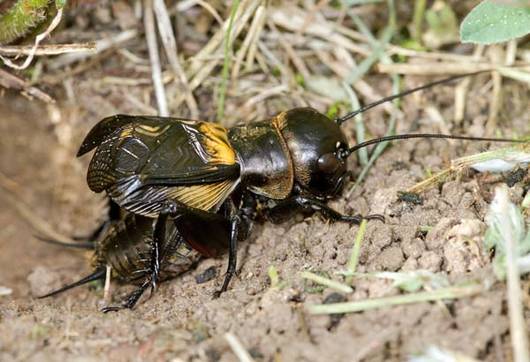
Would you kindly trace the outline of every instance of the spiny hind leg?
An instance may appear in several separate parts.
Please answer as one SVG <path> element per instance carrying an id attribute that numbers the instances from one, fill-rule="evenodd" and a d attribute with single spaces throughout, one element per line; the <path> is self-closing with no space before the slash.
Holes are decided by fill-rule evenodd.
<path id="1" fill-rule="evenodd" d="M 166 222 L 168 217 L 168 213 L 161 213 L 157 219 L 153 236 L 153 243 L 149 255 L 148 266 L 144 272 L 146 275 L 141 285 L 127 296 L 119 305 L 113 306 L 106 306 L 100 310 L 105 313 L 112 311 L 118 311 L 122 309 L 132 309 L 147 289 L 151 288 L 151 296 L 157 288 L 160 272 L 160 266 L 162 262 L 162 248 L 166 232 Z"/>

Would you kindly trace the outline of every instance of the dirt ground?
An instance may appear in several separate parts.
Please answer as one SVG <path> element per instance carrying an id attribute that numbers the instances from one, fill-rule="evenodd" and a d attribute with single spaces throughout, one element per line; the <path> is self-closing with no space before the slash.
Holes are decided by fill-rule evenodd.
<path id="1" fill-rule="evenodd" d="M 95 285 L 84 286 L 43 301 L 35 297 L 90 273 L 89 254 L 43 243 L 35 238 L 37 217 L 63 235 L 86 235 L 96 228 L 105 216 L 105 200 L 88 189 L 85 178 L 89 157 L 75 158 L 76 149 L 90 128 L 103 117 L 118 113 L 140 114 L 150 110 L 133 100 L 150 100 L 151 109 L 155 103 L 144 83 L 132 87 L 102 80 L 105 76 L 120 75 L 149 79 L 149 69 L 137 75 L 101 59 L 87 71 L 69 76 L 53 75 L 60 80 L 45 88 L 60 102 L 50 106 L 8 90 L 0 97 L 0 175 L 11 191 L 0 190 L 0 286 L 10 288 L 13 294 L 0 296 L 0 361 L 238 361 L 225 336 L 227 332 L 234 334 L 255 361 L 402 361 L 433 346 L 459 352 L 482 361 L 511 361 L 511 353 L 505 284 L 494 280 L 489 254 L 483 249 L 484 219 L 496 185 L 506 182 L 506 175 L 481 174 L 470 171 L 422 194 L 423 203 L 419 205 L 398 201 L 398 193 L 426 177 L 427 173 L 441 170 L 454 158 L 497 146 L 438 140 L 396 142 L 383 153 L 360 186 L 351 194 L 329 203 L 336 209 L 348 213 L 385 214 L 386 223 L 370 221 L 361 249 L 359 272 L 427 270 L 449 276 L 451 283 L 477 280 L 491 285 L 489 290 L 476 296 L 438 303 L 421 303 L 348 314 L 339 319 L 308 314 L 306 305 L 321 303 L 336 291 L 306 282 L 298 274 L 305 270 L 324 273 L 334 279 L 341 279 L 335 273 L 346 268 L 358 226 L 325 223 L 318 215 L 304 219 L 300 216 L 278 225 L 256 224 L 251 237 L 239 247 L 239 274 L 219 300 L 211 297 L 221 283 L 227 257 L 205 260 L 187 274 L 162 284 L 151 299 L 143 298 L 135 309 L 105 314 L 98 311 L 104 305 L 102 287 Z M 424 109 L 435 107 L 445 119 L 452 119 L 454 86 L 449 85 L 404 99 L 397 133 L 445 131 Z M 325 112 L 325 105 L 294 94 L 292 98 L 285 94 L 243 107 L 247 88 L 265 79 L 263 75 L 249 76 L 227 94 L 227 125 L 256 119 L 243 114 L 271 115 L 290 107 L 310 104 Z M 512 81 L 504 81 L 498 128 L 506 137 L 530 133 L 529 88 Z M 481 75 L 471 82 L 465 121 L 460 125 L 448 125 L 451 133 L 483 136 L 489 108 L 490 76 Z M 390 281 L 377 279 L 354 279 L 352 293 L 343 297 L 348 301 L 401 294 Z M 382 136 L 386 130 L 383 110 L 375 109 L 364 116 L 369 135 Z M 196 93 L 202 118 L 214 115 L 211 93 L 203 91 L 211 85 L 206 82 Z M 365 78 L 380 94 L 390 94 L 389 78 L 373 74 Z M 510 188 L 512 200 L 519 205 L 529 186 L 527 177 Z M 530 280 L 523 279 L 527 324 L 530 330 Z M 198 285 L 195 278 L 213 265 L 218 275 L 212 280 Z M 278 270 L 281 287 L 271 288 L 267 271 L 271 265 Z M 406 76 L 403 84 L 408 87 L 427 82 L 433 78 Z M 112 294 L 116 301 L 132 287 L 113 283 Z M 357 160 L 350 160 L 350 167 L 358 174 Z M 353 125 L 345 128 L 353 144 Z M 187 51 L 198 51 L 192 41 Z M 259 107 L 259 112 L 248 112 L 248 107 Z"/>
<path id="2" fill-rule="evenodd" d="M 89 272 L 88 260 L 82 253 L 42 243 L 32 236 L 36 233 L 12 206 L 4 201 L 0 213 L 0 258 L 1 284 L 14 290 L 12 295 L 0 297 L 0 361 L 83 360 L 168 360 L 229 361 L 236 360 L 223 335 L 229 331 L 236 335 L 256 360 L 306 361 L 329 360 L 399 361 L 434 345 L 461 352 L 484 361 L 509 360 L 510 354 L 504 283 L 495 283 L 488 292 L 441 305 L 425 303 L 345 315 L 336 326 L 330 326 L 330 316 L 311 316 L 304 311 L 304 304 L 322 302 L 333 290 L 311 288 L 297 276 L 300 271 L 309 270 L 333 273 L 346 267 L 357 226 L 327 224 L 317 216 L 276 225 L 256 225 L 252 237 L 240 247 L 240 272 L 221 299 L 212 300 L 212 293 L 219 285 L 221 277 L 199 285 L 194 277 L 212 265 L 222 274 L 227 260 L 206 260 L 187 275 L 163 284 L 152 298 L 141 302 L 134 310 L 107 314 L 97 312 L 102 303 L 102 288 L 82 287 L 52 299 L 36 300 L 35 296 Z M 364 183 L 349 199 L 341 199 L 331 204 L 339 210 L 385 214 L 387 223 L 370 222 L 361 254 L 360 271 L 403 271 L 421 269 L 447 274 L 455 281 L 491 278 L 490 262 L 482 249 L 481 239 L 485 229 L 483 219 L 495 182 L 487 182 L 488 176 L 472 173 L 424 193 L 424 205 L 412 205 L 397 200 L 397 192 L 421 179 L 425 168 L 438 169 L 451 157 L 477 149 L 477 145 L 448 147 L 444 141 L 418 141 L 396 144 L 380 158 Z M 87 158 L 79 160 L 74 157 L 77 142 L 90 126 L 103 116 L 88 115 L 81 105 L 46 106 L 10 94 L 0 101 L 2 149 L 0 163 L 2 173 L 14 181 L 20 193 L 16 194 L 36 214 L 62 232 L 77 235 L 87 233 L 96 226 L 104 213 L 101 199 L 89 191 L 84 180 Z M 354 282 L 354 293 L 346 298 L 353 300 L 399 293 L 389 282 L 380 280 L 359 280 Z M 530 124 L 526 110 L 514 107 L 508 117 L 511 125 L 527 131 Z M 275 265 L 285 285 L 282 289 L 270 288 L 266 270 Z M 510 189 L 515 202 L 521 202 L 524 183 L 520 182 Z M 114 286 L 114 297 L 120 297 L 128 287 Z M 427 233 L 418 230 L 426 225 L 432 227 Z M 501 176 L 494 181 L 504 182 Z"/>

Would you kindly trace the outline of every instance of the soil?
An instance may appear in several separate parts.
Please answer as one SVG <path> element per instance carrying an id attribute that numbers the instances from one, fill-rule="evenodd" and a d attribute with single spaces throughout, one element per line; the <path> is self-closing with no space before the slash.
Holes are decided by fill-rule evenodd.
<path id="1" fill-rule="evenodd" d="M 495 281 L 489 291 L 476 296 L 445 303 L 425 303 L 381 309 L 346 315 L 342 318 L 309 315 L 303 305 L 322 302 L 336 292 L 306 284 L 299 276 L 300 271 L 309 270 L 331 274 L 345 269 L 358 226 L 328 224 L 317 215 L 304 219 L 300 217 L 278 225 L 267 223 L 256 225 L 249 240 L 241 245 L 239 252 L 239 275 L 233 280 L 229 290 L 218 299 L 212 298 L 226 266 L 226 258 L 205 260 L 187 274 L 163 284 L 151 299 L 143 299 L 134 310 L 103 314 L 97 310 L 103 305 L 101 287 L 81 287 L 53 298 L 38 300 L 36 296 L 87 274 L 90 270 L 86 254 L 40 242 L 34 237 L 36 233 L 8 201 L 1 197 L 3 206 L 0 210 L 0 285 L 12 289 L 12 294 L 0 297 L 0 361 L 95 360 L 127 361 L 136 360 L 233 361 L 237 359 L 224 337 L 227 332 L 233 333 L 257 361 L 400 361 L 433 345 L 460 352 L 484 361 L 510 360 L 509 335 L 505 298 L 505 284 Z M 481 146 L 456 144 L 448 148 L 446 141 L 421 141 L 396 143 L 383 154 L 360 187 L 350 197 L 331 202 L 332 206 L 346 212 L 383 213 L 387 223 L 371 221 L 361 250 L 359 272 L 425 270 L 448 275 L 453 282 L 469 280 L 493 280 L 489 258 L 483 249 L 484 217 L 495 184 L 504 182 L 503 176 L 487 183 L 487 175 L 469 173 L 423 193 L 423 204 L 398 202 L 398 192 L 422 179 L 426 168 L 439 169 L 452 157 L 471 153 Z M 89 106 L 71 103 L 47 107 L 18 95 L 9 94 L 0 100 L 1 172 L 15 182 L 18 192 L 12 195 L 60 232 L 69 235 L 82 235 L 92 231 L 105 215 L 105 201 L 88 190 L 84 179 L 88 158 L 74 158 L 77 145 L 90 126 L 108 113 L 106 107 L 95 107 L 99 99 L 93 99 Z M 354 293 L 344 297 L 354 300 L 398 294 L 398 290 L 387 280 L 360 279 L 354 281 Z M 504 126 L 528 132 L 530 123 L 527 109 L 513 107 Z M 278 269 L 282 288 L 271 288 L 267 273 L 271 264 Z M 218 277 L 198 285 L 195 278 L 211 267 L 216 268 Z M 511 186 L 512 201 L 521 202 L 524 181 Z M 407 122 L 419 122 L 421 130 L 432 130 L 415 110 Z M 113 284 L 113 297 L 118 300 L 130 287 Z M 404 109 L 414 109 L 414 101 L 406 100 Z M 369 118 L 377 122 L 377 112 Z"/>
<path id="2" fill-rule="evenodd" d="M 318 214 L 307 218 L 297 216 L 281 224 L 257 223 L 249 239 L 239 246 L 239 271 L 226 293 L 213 300 L 213 294 L 220 286 L 228 258 L 207 259 L 185 275 L 161 284 L 151 298 L 143 298 L 134 309 L 105 314 L 98 311 L 104 304 L 102 287 L 96 284 L 77 288 L 55 297 L 39 300 L 38 296 L 90 273 L 89 253 L 39 242 L 35 226 L 44 222 L 63 235 L 89 235 L 105 218 L 107 200 L 89 190 L 84 179 L 90 157 L 75 158 L 78 146 L 90 128 L 102 118 L 116 113 L 143 114 L 154 109 L 147 53 L 143 38 L 130 47 L 145 58 L 139 60 L 132 52 L 116 55 L 112 49 L 77 67 L 46 74 L 43 87 L 59 101 L 51 106 L 7 90 L 0 97 L 0 176 L 9 189 L 0 188 L 0 287 L 9 288 L 13 293 L 0 296 L 0 361 L 238 361 L 225 335 L 234 334 L 255 361 L 402 361 L 433 346 L 459 352 L 482 361 L 510 361 L 511 355 L 505 283 L 494 280 L 489 253 L 483 248 L 484 219 L 496 185 L 506 182 L 506 175 L 494 176 L 470 171 L 422 193 L 421 200 L 399 201 L 399 193 L 447 165 L 451 159 L 486 149 L 485 144 L 420 140 L 396 142 L 382 154 L 361 184 L 347 197 L 348 191 L 329 205 L 344 213 L 383 214 L 387 222 L 370 221 L 361 248 L 358 272 L 427 270 L 447 276 L 452 284 L 474 280 L 490 283 L 490 289 L 478 295 L 451 301 L 390 307 L 332 317 L 310 315 L 305 308 L 308 304 L 389 296 L 402 293 L 387 280 L 362 278 L 353 280 L 353 294 L 337 295 L 335 290 L 314 285 L 301 279 L 299 273 L 307 269 L 340 280 L 339 271 L 345 270 L 359 226 L 325 222 Z M 472 81 L 465 120 L 461 125 L 439 125 L 423 110 L 436 108 L 447 121 L 453 118 L 454 89 L 452 85 L 429 90 L 403 100 L 397 133 L 442 131 L 484 137 L 490 99 L 491 84 L 489 75 L 480 75 Z M 244 74 L 228 90 L 224 125 L 257 120 L 295 106 L 312 105 L 324 113 L 329 102 L 314 94 L 311 99 L 303 96 L 298 88 L 257 102 L 247 103 L 250 88 L 267 89 L 277 80 L 266 74 Z M 506 136 L 523 135 L 530 133 L 529 92 L 526 86 L 505 79 L 498 130 Z M 101 39 L 98 29 L 89 29 L 90 23 L 113 26 L 107 1 L 95 12 L 93 18 L 78 16 L 55 40 L 68 43 L 73 33 L 75 41 Z M 209 119 L 216 112 L 211 93 L 219 79 L 211 76 L 195 92 L 201 116 Z M 369 136 L 383 136 L 387 130 L 386 115 L 379 107 L 363 116 Z M 191 38 L 183 31 L 185 57 L 197 53 L 211 35 L 207 29 L 202 37 Z M 390 94 L 388 76 L 374 75 L 364 78 L 380 94 Z M 512 201 L 519 203 L 528 187 L 528 169 L 524 178 L 510 186 Z M 530 280 L 523 279 L 527 323 L 530 329 Z M 112 283 L 112 297 L 116 302 L 133 287 Z M 267 271 L 274 265 L 280 277 L 279 287 L 271 287 Z M 432 78 L 404 77 L 406 87 L 416 86 Z M 113 83 L 113 75 L 139 82 L 133 86 Z M 168 97 L 174 99 L 181 89 L 174 83 L 167 85 Z M 133 58 L 136 67 L 122 67 L 120 59 Z M 349 166 L 357 176 L 361 169 L 353 158 Z M 200 31 L 203 18 L 188 16 Z M 344 126 L 353 143 L 353 124 Z M 187 117 L 177 109 L 171 109 L 173 115 Z M 380 14 L 374 11 L 371 21 L 377 22 Z M 125 22 L 133 15 L 117 19 Z"/>

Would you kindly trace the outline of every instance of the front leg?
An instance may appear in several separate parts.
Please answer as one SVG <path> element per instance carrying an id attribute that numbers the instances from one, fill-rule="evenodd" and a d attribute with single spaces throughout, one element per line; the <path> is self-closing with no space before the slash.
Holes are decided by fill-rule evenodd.
<path id="1" fill-rule="evenodd" d="M 249 194 L 244 194 L 239 201 L 239 208 L 236 208 L 233 201 L 229 200 L 226 205 L 230 223 L 229 256 L 227 271 L 221 289 L 214 293 L 214 298 L 219 297 L 221 293 L 225 292 L 228 288 L 231 279 L 236 274 L 237 266 L 237 248 L 238 240 L 248 238 L 252 226 L 252 222 L 256 215 L 256 200 Z"/>
<path id="2" fill-rule="evenodd" d="M 230 218 L 230 230 L 229 251 L 229 255 L 227 271 L 221 289 L 215 292 L 214 295 L 215 298 L 219 297 L 222 293 L 226 291 L 231 279 L 235 275 L 237 266 L 237 255 L 238 233 L 241 221 L 241 217 L 238 212 L 234 212 L 234 213 Z"/>

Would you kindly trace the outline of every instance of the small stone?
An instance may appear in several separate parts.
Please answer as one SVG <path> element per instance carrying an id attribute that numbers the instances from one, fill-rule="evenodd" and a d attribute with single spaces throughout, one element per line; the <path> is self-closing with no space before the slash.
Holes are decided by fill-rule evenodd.
<path id="1" fill-rule="evenodd" d="M 217 274 L 217 270 L 215 266 L 211 266 L 205 270 L 201 273 L 195 276 L 196 283 L 199 284 L 205 283 L 215 278 Z"/>
<path id="2" fill-rule="evenodd" d="M 418 260 L 419 268 L 433 272 L 439 272 L 443 261 L 443 258 L 435 252 L 433 251 L 427 251 L 422 254 Z"/>
<path id="3" fill-rule="evenodd" d="M 396 246 L 391 246 L 382 251 L 377 257 L 377 262 L 384 270 L 395 271 L 400 269 L 404 262 L 404 256 L 402 251 L 400 247 Z"/>

